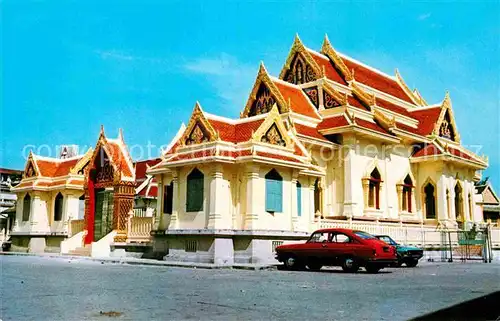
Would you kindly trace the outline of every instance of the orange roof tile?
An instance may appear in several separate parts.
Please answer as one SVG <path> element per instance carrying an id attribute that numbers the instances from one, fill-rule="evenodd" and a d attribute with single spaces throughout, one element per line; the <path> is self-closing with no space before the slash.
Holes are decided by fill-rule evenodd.
<path id="1" fill-rule="evenodd" d="M 382 127 L 375 121 L 376 122 L 371 122 L 363 119 L 357 118 L 355 118 L 355 120 L 356 124 L 363 128 L 370 129 L 376 131 L 380 133 L 391 135 L 393 136 L 393 134 L 389 132 Z"/>
<path id="2" fill-rule="evenodd" d="M 144 180 L 146 177 L 146 171 L 148 166 L 150 167 L 155 165 L 161 161 L 161 158 L 155 158 L 157 159 L 152 159 L 140 161 L 135 162 L 135 173 L 136 181 L 140 180 Z"/>
<path id="3" fill-rule="evenodd" d="M 298 134 L 325 141 L 329 141 L 321 134 L 320 134 L 316 128 L 311 127 L 299 124 L 295 124 L 294 126 Z"/>
<path id="4" fill-rule="evenodd" d="M 274 84 L 275 84 L 282 95 L 286 102 L 290 101 L 291 105 L 291 109 L 293 112 L 314 118 L 319 118 L 315 111 L 315 107 L 312 105 L 307 97 L 300 88 L 290 84 L 290 85 L 282 83 L 282 82 L 277 80 L 273 80 Z"/>
<path id="5" fill-rule="evenodd" d="M 430 156 L 443 154 L 442 153 L 441 150 L 433 143 L 429 144 L 427 144 L 422 148 L 416 152 L 412 155 L 413 158 Z"/>
<path id="6" fill-rule="evenodd" d="M 373 88 L 403 100 L 412 104 L 414 104 L 410 97 L 406 93 L 396 80 L 387 76 L 385 76 L 362 65 L 346 57 L 342 57 L 342 59 L 349 70 L 354 70 L 354 79 L 359 82 Z"/>
<path id="7" fill-rule="evenodd" d="M 229 123 L 221 120 L 215 120 L 209 118 L 208 121 L 219 134 L 220 137 L 223 141 L 235 143 L 244 142 L 250 140 L 252 136 L 252 133 L 256 131 L 265 119 L 259 119 L 252 121 L 242 122 L 234 124 Z"/>
<path id="8" fill-rule="evenodd" d="M 340 115 L 340 116 L 331 117 L 323 119 L 323 120 L 317 127 L 318 130 L 325 130 L 349 125 L 349 123 L 344 115 Z"/>
<path id="9" fill-rule="evenodd" d="M 123 153 L 121 148 L 118 143 L 112 142 L 108 140 L 107 143 L 108 148 L 111 155 L 107 155 L 112 159 L 112 162 L 120 169 L 121 169 L 122 174 L 127 177 L 131 177 L 133 176 L 126 157 Z"/>
<path id="10" fill-rule="evenodd" d="M 441 106 L 435 106 L 437 107 L 423 109 L 423 110 L 411 110 L 411 116 L 419 121 L 417 133 L 424 136 L 432 134 L 432 132 L 441 112 Z"/>

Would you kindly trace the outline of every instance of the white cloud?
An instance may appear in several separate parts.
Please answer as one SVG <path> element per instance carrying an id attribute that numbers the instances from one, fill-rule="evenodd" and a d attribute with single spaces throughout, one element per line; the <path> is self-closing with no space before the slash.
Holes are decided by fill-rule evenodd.
<path id="1" fill-rule="evenodd" d="M 238 61 L 235 57 L 226 53 L 222 53 L 214 57 L 205 57 L 197 59 L 184 65 L 184 69 L 190 72 L 204 75 L 210 82 L 216 91 L 217 96 L 223 100 L 221 105 L 229 110 L 233 111 L 237 110 L 242 111 L 245 103 L 248 96 L 257 73 L 258 65 L 252 66 L 249 64 Z"/>
<path id="2" fill-rule="evenodd" d="M 417 19 L 421 21 L 425 20 L 431 17 L 431 13 L 429 12 L 427 13 L 425 13 L 418 16 Z"/>

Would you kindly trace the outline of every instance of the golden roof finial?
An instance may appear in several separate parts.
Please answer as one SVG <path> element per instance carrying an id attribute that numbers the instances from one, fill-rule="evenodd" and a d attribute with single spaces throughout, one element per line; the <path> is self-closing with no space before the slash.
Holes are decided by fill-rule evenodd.
<path id="1" fill-rule="evenodd" d="M 105 125 L 101 124 L 100 129 L 100 135 L 103 135 L 104 137 L 104 126 Z"/>

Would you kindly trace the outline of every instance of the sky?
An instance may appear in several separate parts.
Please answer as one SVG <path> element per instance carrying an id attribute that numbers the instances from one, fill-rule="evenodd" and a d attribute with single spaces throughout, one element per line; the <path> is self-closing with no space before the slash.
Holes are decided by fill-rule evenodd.
<path id="1" fill-rule="evenodd" d="M 396 1 L 372 2 L 336 2 L 290 1 L 283 2 L 147 1 L 45 1 L 2 0 L 1 4 L 1 90 L 0 167 L 23 169 L 30 148 L 44 156 L 56 156 L 58 145 L 77 144 L 82 152 L 95 145 L 102 124 L 108 137 L 116 137 L 119 128 L 123 128 L 124 136 L 134 160 L 158 156 L 158 148 L 168 144 L 183 122 L 187 123 L 196 101 L 208 112 L 236 119 L 243 109 L 262 61 L 271 74 L 278 76 L 297 32 L 306 46 L 319 51 L 325 33 L 337 50 L 392 75 L 397 67 L 409 87 L 418 89 L 429 103 L 440 103 L 449 90 L 462 143 L 479 154 L 488 154 L 490 166 L 484 174 L 500 187 L 500 1 L 423 2 Z"/>

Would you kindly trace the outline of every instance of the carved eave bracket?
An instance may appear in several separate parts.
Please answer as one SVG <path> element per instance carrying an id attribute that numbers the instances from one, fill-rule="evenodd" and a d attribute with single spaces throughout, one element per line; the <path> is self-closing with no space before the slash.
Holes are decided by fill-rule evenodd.
<path id="1" fill-rule="evenodd" d="M 392 119 L 386 116 L 378 110 L 376 108 L 374 111 L 374 118 L 386 131 L 391 132 L 392 129 L 396 127 L 396 122 L 394 116 Z"/>
<path id="2" fill-rule="evenodd" d="M 333 47 L 330 42 L 327 35 L 325 35 L 321 51 L 321 53 L 327 56 L 341 72 L 347 82 L 354 80 L 354 76 L 351 71 L 350 71 L 346 65 L 343 60 Z"/>
<path id="3" fill-rule="evenodd" d="M 324 71 L 316 62 L 308 51 L 306 47 L 305 47 L 297 34 L 295 37 L 294 41 L 286 61 L 280 73 L 279 78 L 284 80 L 287 73 L 291 68 L 292 63 L 297 55 L 300 55 L 303 60 L 310 66 L 318 79 L 324 76 Z"/>
<path id="4" fill-rule="evenodd" d="M 338 91 L 326 81 L 325 80 L 322 84 L 323 91 L 327 92 L 327 93 L 341 105 L 343 106 L 348 104 L 348 103 L 347 95 L 342 93 Z"/>
<path id="5" fill-rule="evenodd" d="M 219 140 L 219 135 L 212 126 L 207 119 L 204 114 L 200 104 L 196 102 L 192 115 L 179 141 L 179 146 L 183 146 L 208 142 L 217 141 Z"/>
<path id="6" fill-rule="evenodd" d="M 290 111 L 289 105 L 284 98 L 281 93 L 272 80 L 267 71 L 263 63 L 261 61 L 258 74 L 255 82 L 244 110 L 241 115 L 241 118 L 249 117 L 253 104 L 257 98 L 257 94 L 262 83 L 269 90 L 271 95 L 275 100 L 281 114 Z"/>
<path id="7" fill-rule="evenodd" d="M 354 80 L 353 81 L 349 83 L 349 88 L 350 87 L 353 94 L 360 99 L 367 109 L 373 112 L 374 106 L 376 106 L 376 100 L 375 95 L 371 95 L 365 92 L 358 86 Z"/>
<path id="8" fill-rule="evenodd" d="M 252 142 L 257 143 L 262 143 L 262 142 L 274 145 L 285 147 L 291 149 L 294 147 L 293 142 L 291 138 L 288 134 L 285 125 L 284 125 L 277 107 L 276 108 L 276 104 L 271 110 L 266 118 L 256 131 L 252 135 Z"/>

